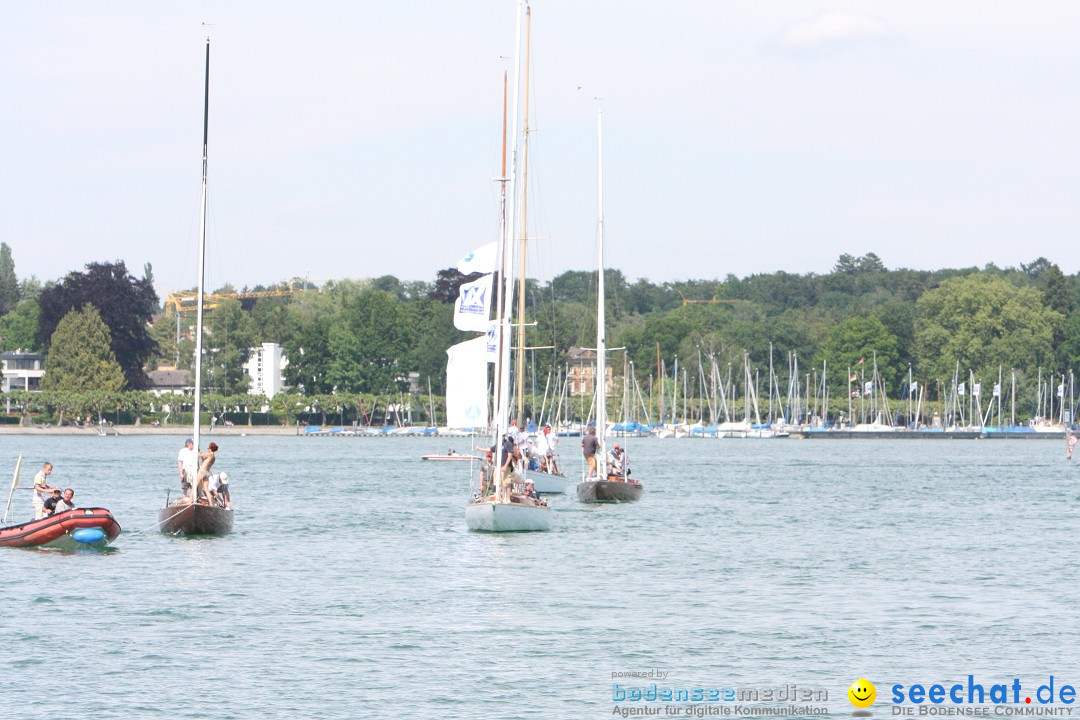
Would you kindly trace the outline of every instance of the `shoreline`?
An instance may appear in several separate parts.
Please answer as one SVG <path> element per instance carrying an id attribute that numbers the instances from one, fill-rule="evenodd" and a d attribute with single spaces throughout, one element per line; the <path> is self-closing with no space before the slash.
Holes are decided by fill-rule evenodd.
<path id="1" fill-rule="evenodd" d="M 97 427 L 39 426 L 0 425 L 0 435 L 60 435 L 83 436 L 102 436 Z M 212 430 L 202 429 L 201 436 L 231 436 L 252 435 L 295 436 L 304 434 L 297 426 L 244 426 L 216 427 Z M 105 436 L 146 435 L 179 436 L 190 436 L 192 432 L 191 426 L 171 426 L 161 427 L 124 425 L 122 426 L 108 426 L 105 430 Z"/>

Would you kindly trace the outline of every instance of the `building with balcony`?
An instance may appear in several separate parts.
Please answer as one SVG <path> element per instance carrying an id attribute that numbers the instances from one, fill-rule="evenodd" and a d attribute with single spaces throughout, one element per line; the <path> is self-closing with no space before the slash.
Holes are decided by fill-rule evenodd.
<path id="1" fill-rule="evenodd" d="M 44 367 L 45 355 L 36 353 L 27 353 L 20 350 L 10 352 L 0 353 L 0 365 L 2 365 L 2 382 L 0 388 L 4 393 L 15 390 L 40 391 L 40 382 L 45 373 Z"/>

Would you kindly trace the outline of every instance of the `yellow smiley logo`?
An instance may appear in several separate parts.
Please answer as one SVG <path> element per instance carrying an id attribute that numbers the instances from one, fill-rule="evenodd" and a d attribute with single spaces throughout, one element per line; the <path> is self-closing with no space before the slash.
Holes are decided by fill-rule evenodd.
<path id="1" fill-rule="evenodd" d="M 850 702 L 856 707 L 861 708 L 865 708 L 873 704 L 876 698 L 876 689 L 874 685 L 865 679 L 861 678 L 849 686 L 847 694 Z"/>

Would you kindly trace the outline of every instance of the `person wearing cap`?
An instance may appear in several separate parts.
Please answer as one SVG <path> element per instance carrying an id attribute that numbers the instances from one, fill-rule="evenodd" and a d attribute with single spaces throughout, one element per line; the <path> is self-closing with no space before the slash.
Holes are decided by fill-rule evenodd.
<path id="1" fill-rule="evenodd" d="M 211 476 L 208 485 L 209 493 L 212 505 L 219 505 L 231 510 L 231 499 L 228 486 L 228 474 L 224 471 Z"/>
<path id="2" fill-rule="evenodd" d="M 198 487 L 195 498 L 196 502 L 200 493 L 206 496 L 208 502 L 210 502 L 209 483 L 210 471 L 216 460 L 216 454 L 218 447 L 215 442 L 210 442 L 206 452 L 199 452 L 198 456 L 201 460 L 201 464 L 198 471 Z"/>
<path id="3" fill-rule="evenodd" d="M 539 500 L 539 496 L 534 486 L 534 482 L 531 480 L 526 480 L 525 485 L 525 491 L 524 496 L 534 501 Z"/>
<path id="4" fill-rule="evenodd" d="M 185 441 L 184 447 L 179 451 L 178 458 L 178 466 L 179 476 L 182 492 L 186 494 L 195 481 L 198 465 L 198 457 L 194 449 L 194 444 L 193 439 L 189 437 Z"/>

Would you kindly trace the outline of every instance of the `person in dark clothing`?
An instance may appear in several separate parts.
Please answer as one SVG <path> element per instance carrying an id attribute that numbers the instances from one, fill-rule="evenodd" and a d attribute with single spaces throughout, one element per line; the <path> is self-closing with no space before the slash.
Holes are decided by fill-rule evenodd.
<path id="1" fill-rule="evenodd" d="M 595 479 L 597 476 L 597 465 L 596 454 L 600 447 L 600 442 L 596 435 L 595 427 L 590 426 L 583 437 L 582 442 L 583 454 L 588 464 L 588 479 Z"/>

